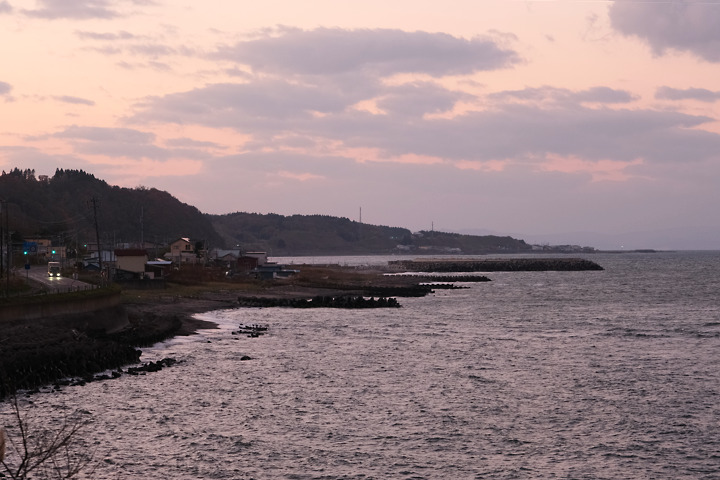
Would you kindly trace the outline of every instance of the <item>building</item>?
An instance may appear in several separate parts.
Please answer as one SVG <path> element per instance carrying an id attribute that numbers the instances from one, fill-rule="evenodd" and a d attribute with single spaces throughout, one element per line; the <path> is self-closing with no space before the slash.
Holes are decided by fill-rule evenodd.
<path id="1" fill-rule="evenodd" d="M 146 250 L 142 249 L 118 249 L 114 251 L 116 259 L 116 277 L 122 277 L 141 278 L 145 276 L 146 266 L 148 259 Z"/>
<path id="2" fill-rule="evenodd" d="M 190 263 L 193 264 L 198 262 L 198 257 L 195 251 L 195 249 L 189 238 L 182 237 L 176 240 L 170 244 L 170 252 L 165 255 L 165 257 L 177 264 L 186 264 Z"/>
<path id="3" fill-rule="evenodd" d="M 99 256 L 97 251 L 83 257 L 83 264 L 85 269 L 99 271 Z M 116 257 L 113 251 L 104 250 L 101 252 L 102 258 L 103 270 L 114 267 L 116 261 Z"/>
<path id="4" fill-rule="evenodd" d="M 246 252 L 242 255 L 245 257 L 256 258 L 257 260 L 257 265 L 260 266 L 264 265 L 269 262 L 268 261 L 268 256 L 266 252 Z"/>
<path id="5" fill-rule="evenodd" d="M 172 267 L 172 261 L 164 261 L 154 260 L 152 261 L 148 261 L 145 266 L 145 278 L 154 279 L 163 279 L 168 273 Z"/>
<path id="6" fill-rule="evenodd" d="M 217 263 L 221 263 L 232 264 L 238 260 L 242 256 L 242 252 L 238 249 L 214 249 L 211 253 L 211 258 Z"/>
<path id="7" fill-rule="evenodd" d="M 286 269 L 284 265 L 273 263 L 266 263 L 255 268 L 252 272 L 257 279 L 267 280 L 279 278 L 286 278 L 301 272 L 297 270 Z"/>

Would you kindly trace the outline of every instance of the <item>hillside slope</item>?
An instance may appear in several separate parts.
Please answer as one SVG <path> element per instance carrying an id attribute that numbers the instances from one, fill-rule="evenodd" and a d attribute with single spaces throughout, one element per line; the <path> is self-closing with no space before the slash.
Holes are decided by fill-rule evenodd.
<path id="1" fill-rule="evenodd" d="M 142 240 L 162 243 L 185 237 L 206 241 L 212 245 L 220 245 L 221 241 L 207 216 L 194 207 L 181 202 L 169 193 L 152 188 L 139 187 L 134 189 L 112 186 L 81 170 L 66 170 L 58 169 L 53 177 L 37 179 L 32 171 L 15 169 L 0 176 L 0 195 L 6 202 L 10 231 L 17 232 L 15 238 L 46 237 L 63 244 L 95 241 L 95 210 L 103 245 L 111 245 L 121 243 L 138 243 Z"/>
<path id="2" fill-rule="evenodd" d="M 182 237 L 188 237 L 194 242 L 202 242 L 209 248 L 239 248 L 246 251 L 254 250 L 265 251 L 274 256 L 313 255 L 387 254 L 396 252 L 426 254 L 451 253 L 477 254 L 505 252 L 524 252 L 531 249 L 524 241 L 501 236 L 477 236 L 438 232 L 412 232 L 405 228 L 364 224 L 344 218 L 321 215 L 282 215 L 239 212 L 222 215 L 203 214 L 196 207 L 183 203 L 167 192 L 145 187 L 127 188 L 112 186 L 84 171 L 57 169 L 52 177 L 36 177 L 34 171 L 16 169 L 0 174 L 0 198 L 3 202 L 3 223 L 8 213 L 10 231 L 14 232 L 14 241 L 37 237 L 50 238 L 56 245 L 70 245 L 95 242 L 95 211 L 103 245 L 137 244 L 141 241 L 166 244 Z"/>
<path id="3" fill-rule="evenodd" d="M 523 241 L 509 237 L 464 235 L 439 232 L 418 232 L 414 234 L 406 228 L 370 225 L 343 218 L 319 215 L 301 215 L 285 216 L 273 214 L 266 215 L 237 212 L 232 214 L 212 216 L 213 225 L 228 245 L 236 245 L 245 250 L 257 250 L 269 252 L 275 256 L 312 255 L 349 255 L 403 253 L 459 253 L 470 254 L 526 252 L 532 248 Z"/>
<path id="4" fill-rule="evenodd" d="M 327 255 L 389 253 L 399 244 L 410 239 L 411 232 L 403 228 L 363 224 L 344 218 L 320 215 L 301 215 L 285 216 L 274 214 L 262 214 L 237 212 L 232 214 L 211 216 L 212 222 L 216 230 L 223 238 L 228 245 L 236 245 L 245 250 L 255 250 L 266 251 L 276 256 L 295 255 Z"/>

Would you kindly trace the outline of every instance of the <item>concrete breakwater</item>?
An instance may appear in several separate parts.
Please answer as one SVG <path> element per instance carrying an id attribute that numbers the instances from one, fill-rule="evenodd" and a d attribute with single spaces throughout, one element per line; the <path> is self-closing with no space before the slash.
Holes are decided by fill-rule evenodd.
<path id="1" fill-rule="evenodd" d="M 388 262 L 389 267 L 395 270 L 401 270 L 413 272 L 485 272 L 508 271 L 576 271 L 603 270 L 603 267 L 592 261 L 580 258 L 510 258 L 506 259 L 474 259 L 470 260 L 462 259 L 424 259 L 392 261 Z"/>
<path id="2" fill-rule="evenodd" d="M 449 283 L 458 282 L 464 282 L 468 283 L 479 282 L 489 282 L 492 280 L 486 276 L 476 275 L 430 275 L 410 274 L 406 274 L 402 277 L 416 279 L 421 281 L 432 282 L 445 282 Z M 433 289 L 438 286 L 433 284 Z"/>
<path id="3" fill-rule="evenodd" d="M 316 296 L 310 299 L 298 298 L 247 297 L 242 297 L 238 299 L 238 305 L 242 307 L 278 307 L 301 308 L 333 308 L 356 309 L 379 308 L 399 308 L 400 305 L 395 298 L 365 298 L 362 296 Z"/>

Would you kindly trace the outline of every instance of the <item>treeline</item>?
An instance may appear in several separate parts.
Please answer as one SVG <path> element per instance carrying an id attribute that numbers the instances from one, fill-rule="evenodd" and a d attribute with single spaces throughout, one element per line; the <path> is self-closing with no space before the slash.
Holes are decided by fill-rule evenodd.
<path id="1" fill-rule="evenodd" d="M 275 214 L 264 214 L 237 212 L 231 214 L 212 216 L 213 225 L 228 244 L 238 245 L 247 250 L 258 250 L 271 252 L 274 256 L 293 255 L 328 255 L 389 253 L 400 243 L 411 241 L 411 232 L 404 228 L 364 224 L 344 218 L 322 215 L 298 215 L 286 216 Z"/>
<path id="2" fill-rule="evenodd" d="M 527 252 L 532 248 L 523 241 L 509 237 L 491 236 L 477 236 L 440 232 L 412 232 L 406 228 L 370 225 L 343 218 L 321 215 L 298 215 L 288 216 L 237 212 L 212 217 L 213 225 L 228 244 L 240 245 L 244 248 L 271 252 L 275 256 L 294 255 L 318 255 L 408 253 L 428 254 L 451 253 L 476 254 L 507 252 Z"/>
<path id="3" fill-rule="evenodd" d="M 203 214 L 195 207 L 185 204 L 166 192 L 147 187 L 127 188 L 112 186 L 84 171 L 57 169 L 53 177 L 36 177 L 34 169 L 21 170 L 16 168 L 0 175 L 0 195 L 5 202 L 3 215 L 8 214 L 9 226 L 17 237 L 47 237 L 66 245 L 78 242 L 95 241 L 94 216 L 96 211 L 102 244 L 109 246 L 120 243 L 138 243 L 142 241 L 163 243 L 186 237 L 204 241 L 215 246 L 221 246 L 222 241 L 215 231 L 208 216 Z"/>

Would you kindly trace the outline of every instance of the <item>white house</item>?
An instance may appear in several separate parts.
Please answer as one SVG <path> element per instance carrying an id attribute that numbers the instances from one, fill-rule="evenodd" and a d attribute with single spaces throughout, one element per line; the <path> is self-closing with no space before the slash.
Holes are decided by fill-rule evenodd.
<path id="1" fill-rule="evenodd" d="M 198 259 L 193 245 L 188 238 L 180 238 L 170 244 L 170 252 L 164 256 L 177 264 L 192 263 L 197 263 Z"/>

